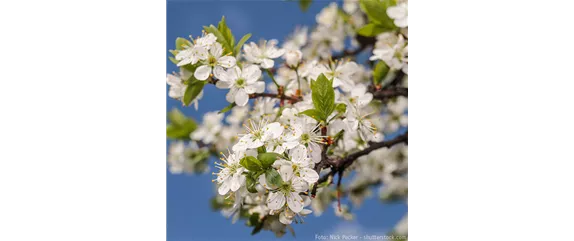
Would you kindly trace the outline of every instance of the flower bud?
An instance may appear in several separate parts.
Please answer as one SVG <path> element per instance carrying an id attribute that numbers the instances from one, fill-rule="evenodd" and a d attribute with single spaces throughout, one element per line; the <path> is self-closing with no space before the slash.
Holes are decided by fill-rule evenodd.
<path id="1" fill-rule="evenodd" d="M 284 57 L 286 62 L 288 66 L 292 67 L 296 67 L 298 65 L 302 58 L 302 52 L 298 50 L 289 50 L 285 53 Z"/>

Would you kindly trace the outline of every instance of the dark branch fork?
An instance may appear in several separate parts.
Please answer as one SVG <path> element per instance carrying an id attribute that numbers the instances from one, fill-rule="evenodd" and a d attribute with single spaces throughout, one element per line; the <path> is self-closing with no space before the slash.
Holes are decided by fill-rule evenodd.
<path id="1" fill-rule="evenodd" d="M 375 150 L 385 147 L 390 147 L 396 144 L 403 143 L 408 144 L 408 131 L 388 141 L 376 142 L 371 142 L 369 146 L 362 150 L 351 154 L 343 158 L 339 158 L 329 159 L 330 158 L 323 159 L 318 163 L 316 168 L 319 173 L 322 167 L 332 166 L 330 172 L 320 178 L 313 186 L 311 194 L 314 197 L 316 194 L 318 184 L 327 181 L 328 177 L 337 174 L 339 175 L 338 185 L 340 185 L 340 179 L 344 171 L 355 161 L 360 157 L 366 155 Z"/>

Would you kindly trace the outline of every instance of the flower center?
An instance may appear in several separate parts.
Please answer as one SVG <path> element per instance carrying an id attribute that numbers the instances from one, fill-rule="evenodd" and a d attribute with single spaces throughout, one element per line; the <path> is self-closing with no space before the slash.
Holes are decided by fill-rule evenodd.
<path id="1" fill-rule="evenodd" d="M 237 83 L 235 83 L 237 87 L 241 87 L 240 88 L 245 86 L 246 82 L 243 78 L 239 78 L 236 82 Z"/>
<path id="2" fill-rule="evenodd" d="M 210 55 L 208 58 L 208 63 L 210 66 L 214 66 L 217 61 L 216 58 Z"/>
<path id="3" fill-rule="evenodd" d="M 310 141 L 310 135 L 306 133 L 305 133 L 301 135 L 301 139 L 303 143 L 309 143 Z"/>

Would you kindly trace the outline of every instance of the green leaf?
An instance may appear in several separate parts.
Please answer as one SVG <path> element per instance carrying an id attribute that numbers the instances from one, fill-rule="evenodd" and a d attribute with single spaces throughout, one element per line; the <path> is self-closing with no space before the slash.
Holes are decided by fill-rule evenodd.
<path id="1" fill-rule="evenodd" d="M 279 186 L 283 184 L 283 181 L 279 173 L 275 169 L 271 168 L 265 172 L 265 175 L 267 184 L 274 186 Z"/>
<path id="2" fill-rule="evenodd" d="M 254 157 L 252 156 L 246 156 L 240 160 L 240 165 L 247 169 L 247 170 L 256 172 L 262 170 L 262 167 L 261 162 Z"/>
<path id="3" fill-rule="evenodd" d="M 178 62 L 174 57 L 170 56 L 171 57 L 168 57 L 170 61 L 174 64 L 178 64 Z"/>
<path id="4" fill-rule="evenodd" d="M 245 43 L 251 36 L 253 34 L 249 33 L 245 35 L 244 35 L 237 44 L 234 49 L 233 55 L 236 56 L 240 53 L 242 47 Z"/>
<path id="5" fill-rule="evenodd" d="M 305 12 L 307 11 L 310 6 L 310 5 L 312 2 L 312 0 L 299 0 L 299 5 L 302 11 Z"/>
<path id="6" fill-rule="evenodd" d="M 373 37 L 383 32 L 387 29 L 379 25 L 377 25 L 373 23 L 370 23 L 365 25 L 356 31 L 360 35 L 368 37 Z"/>
<path id="7" fill-rule="evenodd" d="M 246 178 L 246 184 L 247 190 L 251 193 L 256 193 L 258 192 L 256 188 L 255 189 L 256 183 L 256 182 L 254 178 L 248 175 Z"/>
<path id="8" fill-rule="evenodd" d="M 251 235 L 254 235 L 258 233 L 262 230 L 263 226 L 263 222 L 261 222 L 257 224 L 253 230 L 252 229 Z"/>
<path id="9" fill-rule="evenodd" d="M 184 38 L 178 37 L 176 40 L 175 45 L 176 43 L 176 48 L 177 50 L 181 50 L 188 46 L 191 46 L 191 42 L 188 40 Z"/>
<path id="10" fill-rule="evenodd" d="M 306 115 L 320 122 L 322 114 L 318 111 L 314 109 L 309 109 L 299 113 L 300 114 Z"/>
<path id="11" fill-rule="evenodd" d="M 217 30 L 218 28 L 218 30 L 228 42 L 231 45 L 229 46 L 233 46 L 235 45 L 235 41 L 234 37 L 226 23 L 225 18 L 225 16 L 222 16 L 222 18 L 218 24 Z M 233 49 L 234 48 L 230 48 L 229 51 L 232 51 Z"/>
<path id="12" fill-rule="evenodd" d="M 257 158 L 262 164 L 263 168 L 269 168 L 275 161 L 276 160 L 282 156 L 276 153 L 268 152 L 270 153 L 260 153 Z"/>
<path id="13" fill-rule="evenodd" d="M 323 74 L 318 76 L 317 80 L 311 80 L 312 99 L 315 109 L 320 115 L 320 120 L 326 121 L 330 114 L 334 111 L 335 107 L 335 95 L 334 90 L 332 86 L 332 80 L 327 79 Z"/>
<path id="14" fill-rule="evenodd" d="M 226 107 L 218 112 L 219 114 L 228 112 L 229 111 L 234 107 L 237 105 L 234 103 L 232 103 L 230 104 Z"/>
<path id="15" fill-rule="evenodd" d="M 192 119 L 187 117 L 177 109 L 174 109 L 168 113 L 168 118 L 170 122 L 166 127 L 166 137 L 173 139 L 178 139 L 189 140 L 189 136 L 197 127 L 196 122 Z"/>
<path id="16" fill-rule="evenodd" d="M 343 103 L 339 103 L 338 105 L 337 103 L 335 110 L 336 108 L 337 112 L 341 113 L 345 113 L 347 108 L 347 105 Z"/>
<path id="17" fill-rule="evenodd" d="M 256 212 L 252 214 L 249 218 L 249 226 L 257 226 L 259 222 L 259 213 Z"/>
<path id="18" fill-rule="evenodd" d="M 197 81 L 192 81 L 192 83 L 188 85 L 188 86 L 184 94 L 183 101 L 184 105 L 187 106 L 197 97 L 202 90 L 206 82 L 207 81 L 203 81 L 195 80 Z"/>
<path id="19" fill-rule="evenodd" d="M 371 23 L 375 23 L 375 24 L 380 26 L 385 29 L 391 30 L 396 29 L 396 27 L 393 20 L 387 15 L 386 11 L 388 7 L 396 5 L 396 0 L 360 0 L 360 5 L 361 9 L 365 12 L 369 19 Z"/>
<path id="20" fill-rule="evenodd" d="M 389 67 L 383 62 L 385 61 L 379 61 L 375 66 L 373 70 L 373 82 L 375 85 L 379 85 L 387 74 L 389 70 Z"/>

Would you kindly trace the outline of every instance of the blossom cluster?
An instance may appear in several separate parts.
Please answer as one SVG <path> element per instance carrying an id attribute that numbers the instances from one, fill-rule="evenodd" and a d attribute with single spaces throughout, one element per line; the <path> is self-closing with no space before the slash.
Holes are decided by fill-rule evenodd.
<path id="1" fill-rule="evenodd" d="M 392 94 L 385 97 L 386 90 L 407 89 L 408 66 L 407 1 L 345 1 L 341 7 L 332 2 L 316 16 L 317 25 L 312 28 L 300 26 L 281 44 L 275 39 L 247 43 L 248 35 L 236 43 L 224 20 L 217 26 L 206 27 L 201 37 L 188 40 L 179 39 L 171 59 L 180 69 L 180 73 L 167 74 L 167 83 L 170 87 L 168 95 L 186 105 L 194 105 L 196 111 L 208 85 L 227 90 L 225 98 L 230 104 L 224 110 L 205 113 L 201 125 L 181 117 L 175 117 L 167 136 L 174 139 L 167 154 L 171 173 L 202 173 L 209 169 L 207 159 L 216 155 L 221 159 L 214 164 L 217 171 L 213 173 L 218 195 L 214 201 L 225 216 L 232 217 L 234 222 L 243 218 L 257 232 L 262 229 L 283 235 L 293 222 L 301 223 L 308 214 L 319 215 L 332 205 L 336 215 L 348 219 L 354 218 L 347 204 L 341 204 L 340 182 L 334 190 L 328 166 L 335 167 L 329 160 L 340 160 L 359 151 L 371 151 L 355 159 L 346 170 L 341 169 L 338 175 L 356 174 L 347 185 L 350 205 L 359 206 L 363 199 L 371 195 L 370 188 L 383 183 L 379 191 L 381 200 L 407 200 L 407 145 L 403 143 L 373 150 L 369 149 L 371 144 L 387 141 L 405 131 L 408 124 L 408 102 L 405 94 Z M 386 23 L 372 16 L 364 5 L 381 3 L 386 13 Z M 352 48 L 370 51 L 364 64 L 345 47 L 348 39 Z M 364 36 L 364 30 L 370 24 L 386 30 L 369 36 Z M 327 180 L 320 182 L 321 176 L 328 176 Z M 405 223 L 400 230 L 406 234 Z"/>

